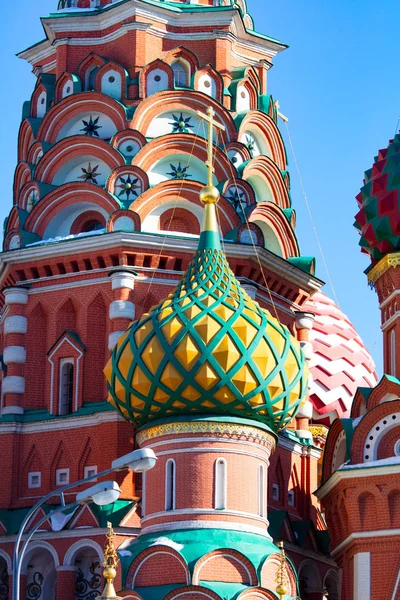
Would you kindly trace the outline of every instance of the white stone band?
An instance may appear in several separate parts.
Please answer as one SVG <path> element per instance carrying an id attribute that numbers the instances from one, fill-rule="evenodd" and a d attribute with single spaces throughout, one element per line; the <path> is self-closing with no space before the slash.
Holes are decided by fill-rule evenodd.
<path id="1" fill-rule="evenodd" d="M 17 304 L 22 305 L 26 305 L 28 301 L 28 290 L 16 288 L 11 288 L 4 290 L 5 303 L 8 305 Z"/>
<path id="2" fill-rule="evenodd" d="M 3 357 L 4 362 L 8 365 L 13 363 L 22 364 L 26 363 L 26 348 L 22 346 L 8 346 L 4 348 Z"/>
<path id="3" fill-rule="evenodd" d="M 112 350 L 117 343 L 119 338 L 125 333 L 127 333 L 124 331 L 118 331 L 111 333 L 109 336 L 108 345 L 108 349 L 111 350 Z"/>
<path id="4" fill-rule="evenodd" d="M 8 376 L 3 379 L 2 389 L 3 393 L 8 393 L 25 394 L 25 378 L 20 376 Z"/>
<path id="5" fill-rule="evenodd" d="M 134 319 L 135 315 L 135 307 L 132 302 L 128 301 L 118 300 L 120 301 L 113 301 L 110 305 L 109 313 L 110 319 L 122 318 L 126 318 L 132 320 Z"/>
<path id="6" fill-rule="evenodd" d="M 313 438 L 312 434 L 310 431 L 306 430 L 296 430 L 296 434 L 298 438 L 304 439 L 308 439 L 312 440 Z"/>
<path id="7" fill-rule="evenodd" d="M 296 328 L 299 329 L 304 329 L 311 330 L 313 326 L 313 323 L 315 319 L 315 315 L 313 313 L 307 312 L 303 312 L 299 311 L 295 314 L 296 319 L 295 317 Z"/>
<path id="8" fill-rule="evenodd" d="M 10 316 L 6 317 L 4 324 L 4 333 L 5 335 L 13 333 L 26 334 L 27 332 L 27 318 L 23 316 L 13 315 L 15 316 Z"/>
<path id="9" fill-rule="evenodd" d="M 311 342 L 307 341 L 302 341 L 301 343 L 300 341 L 300 346 L 306 359 L 311 359 L 313 355 L 313 346 Z"/>
<path id="10" fill-rule="evenodd" d="M 256 298 L 257 288 L 254 286 L 247 284 L 241 284 L 241 286 L 246 292 L 250 297 L 251 299 L 255 300 Z"/>
<path id="11" fill-rule="evenodd" d="M 24 409 L 22 407 L 16 406 L 10 406 L 6 407 L 3 407 L 1 411 L 2 416 L 9 415 L 21 415 L 24 413 Z"/>
<path id="12" fill-rule="evenodd" d="M 133 274 L 125 273 L 115 273 L 110 276 L 112 283 L 112 290 L 121 289 L 126 288 L 132 290 L 134 289 L 135 277 Z"/>
<path id="13" fill-rule="evenodd" d="M 309 401 L 305 401 L 301 406 L 298 411 L 297 417 L 311 419 L 313 415 L 313 406 L 311 402 Z"/>

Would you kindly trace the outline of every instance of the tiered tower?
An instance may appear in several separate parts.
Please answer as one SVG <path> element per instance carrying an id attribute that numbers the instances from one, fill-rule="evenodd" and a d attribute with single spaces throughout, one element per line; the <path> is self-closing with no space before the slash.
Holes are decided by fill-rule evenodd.
<path id="1" fill-rule="evenodd" d="M 57 11 L 42 20 L 46 38 L 19 55 L 32 65 L 36 83 L 31 99 L 23 106 L 12 209 L 6 222 L 0 275 L 3 292 L 1 321 L 2 383 L 0 430 L 4 465 L 0 477 L 0 574 L 6 599 L 12 568 L 12 549 L 16 532 L 29 506 L 51 489 L 107 467 L 113 459 L 130 451 L 134 442 L 131 428 L 121 415 L 143 427 L 137 441 L 147 445 L 154 430 L 151 420 L 161 416 L 185 419 L 185 437 L 172 439 L 166 426 L 157 435 L 166 452 L 182 446 L 175 468 L 184 469 L 185 447 L 205 435 L 235 461 L 235 478 L 229 479 L 229 498 L 235 498 L 233 515 L 214 505 L 209 469 L 216 453 L 194 459 L 198 474 L 187 486 L 186 506 L 207 509 L 207 519 L 237 524 L 230 548 L 246 542 L 236 534 L 244 528 L 263 538 L 258 562 L 248 554 L 240 575 L 234 569 L 235 585 L 270 587 L 279 562 L 271 538 L 283 540 L 292 565 L 292 595 L 298 583 L 302 599 L 321 600 L 327 588 L 329 600 L 339 597 L 335 564 L 327 555 L 327 531 L 312 491 L 317 487 L 321 450 L 313 445 L 309 424 L 313 408 L 308 400 L 298 407 L 304 384 L 291 379 L 302 361 L 293 336 L 298 338 L 307 361 L 313 356 L 309 335 L 313 320 L 305 303 L 323 284 L 315 275 L 314 259 L 301 256 L 295 233 L 296 215 L 292 206 L 285 148 L 279 131 L 277 106 L 269 92 L 268 73 L 276 55 L 287 46 L 256 31 L 244 0 L 210 0 L 166 2 L 162 0 L 60 0 Z M 204 304 L 201 314 L 211 319 L 205 328 L 193 304 L 189 309 L 184 350 L 187 364 L 179 363 L 180 351 L 172 345 L 176 331 L 165 306 L 162 336 L 147 357 L 145 350 L 149 332 L 143 329 L 143 364 L 132 374 L 135 400 L 114 411 L 109 403 L 102 370 L 111 350 L 134 318 L 139 319 L 175 289 L 188 269 L 198 246 L 203 209 L 199 193 L 208 181 L 206 128 L 198 113 L 204 113 L 211 106 L 215 119 L 213 185 L 219 186 L 218 221 L 223 240 L 222 264 L 208 264 L 205 280 L 192 262 L 190 268 L 199 286 L 226 269 L 224 286 L 230 286 L 254 319 L 243 313 L 228 337 L 222 333 L 234 307 L 222 302 L 218 318 Z M 149 535 L 164 521 L 170 527 L 171 513 L 157 520 L 164 497 L 151 497 L 149 480 L 142 503 L 142 483 L 131 476 L 118 479 L 124 494 L 115 506 L 100 510 L 89 506 L 48 525 L 36 535 L 23 567 L 27 598 L 79 600 L 100 590 L 102 550 L 107 521 L 112 521 L 118 545 L 126 544 L 140 532 L 140 515 Z M 214 331 L 220 346 L 195 385 L 185 391 L 180 380 L 212 347 Z M 141 587 L 124 574 L 116 583 L 117 588 Z M 254 465 L 270 461 L 269 475 L 255 475 Z M 268 557 L 268 580 L 253 573 Z M 173 348 L 167 377 L 159 364 Z M 264 480 L 266 498 L 260 505 L 254 496 Z M 222 418 L 224 443 L 214 439 Z M 252 326 L 262 347 L 254 354 Z M 212 251 L 220 252 L 214 227 Z M 221 551 L 221 539 L 214 539 L 213 551 Z M 188 411 L 196 407 L 196 420 L 188 420 Z M 196 585 L 192 570 L 183 575 Z M 189 521 L 178 513 L 173 521 Z M 179 553 L 171 537 L 170 548 Z M 262 340 L 261 325 L 268 327 Z"/>
<path id="2" fill-rule="evenodd" d="M 380 150 L 372 168 L 365 173 L 364 185 L 357 197 L 359 208 L 355 225 L 361 234 L 360 247 L 371 257 L 371 265 L 366 271 L 370 285 L 376 289 L 380 304 L 384 342 L 384 363 L 385 375 L 373 390 L 361 386 L 357 391 L 352 405 L 350 418 L 335 421 L 329 432 L 324 459 L 323 484 L 317 495 L 325 506 L 327 520 L 332 540 L 332 554 L 343 571 L 343 596 L 348 600 L 383 600 L 400 598 L 400 564 L 398 559 L 400 547 L 400 395 L 398 338 L 399 324 L 397 306 L 400 284 L 398 268 L 400 254 L 399 231 L 400 147 L 400 138 L 398 134 L 385 150 Z"/>

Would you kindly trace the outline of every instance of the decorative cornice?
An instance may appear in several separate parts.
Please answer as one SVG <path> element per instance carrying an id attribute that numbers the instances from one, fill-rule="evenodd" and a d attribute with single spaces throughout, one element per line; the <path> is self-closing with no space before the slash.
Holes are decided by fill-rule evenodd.
<path id="1" fill-rule="evenodd" d="M 252 426 L 226 422 L 219 422 L 202 420 L 200 421 L 176 421 L 168 423 L 157 424 L 147 428 L 138 432 L 136 438 L 139 445 L 149 440 L 164 436 L 186 434 L 212 434 L 217 439 L 227 435 L 243 439 L 251 440 L 267 447 L 272 450 L 275 446 L 275 438 L 274 434 L 258 428 L 256 424 Z"/>
<path id="2" fill-rule="evenodd" d="M 367 275 L 369 284 L 375 284 L 378 279 L 387 271 L 392 267 L 396 267 L 400 265 L 400 252 L 386 254 L 377 264 L 368 271 Z"/>

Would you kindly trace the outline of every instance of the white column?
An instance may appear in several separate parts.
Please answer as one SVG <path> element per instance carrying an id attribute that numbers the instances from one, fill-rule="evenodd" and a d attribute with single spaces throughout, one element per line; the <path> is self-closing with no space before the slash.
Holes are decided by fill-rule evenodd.
<path id="1" fill-rule="evenodd" d="M 353 559 L 354 571 L 354 596 L 353 600 L 371 600 L 371 557 L 369 552 L 362 552 L 355 555 Z"/>
<path id="2" fill-rule="evenodd" d="M 109 307 L 109 317 L 111 321 L 111 332 L 109 336 L 108 345 L 109 351 L 113 348 L 117 342 L 120 336 L 124 334 L 130 323 L 135 317 L 135 304 L 129 300 L 130 295 L 134 288 L 135 277 L 135 273 L 127 271 L 117 271 L 111 273 L 110 276 L 114 298 Z"/>

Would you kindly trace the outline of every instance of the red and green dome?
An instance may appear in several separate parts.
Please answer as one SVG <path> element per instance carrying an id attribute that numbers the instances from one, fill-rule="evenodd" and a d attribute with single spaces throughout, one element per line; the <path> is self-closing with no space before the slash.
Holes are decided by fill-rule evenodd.
<path id="1" fill-rule="evenodd" d="M 297 341 L 283 325 L 248 296 L 230 269 L 220 245 L 214 202 L 218 199 L 218 191 L 211 187 L 211 195 L 202 195 L 205 205 L 204 221 L 198 249 L 180 283 L 170 296 L 133 323 L 116 345 L 105 371 L 108 382 L 109 400 L 129 422 L 138 427 L 156 419 L 174 416 L 202 414 L 221 414 L 251 418 L 266 424 L 275 431 L 281 429 L 295 416 L 306 395 L 308 374 L 304 356 Z"/>
<path id="2" fill-rule="evenodd" d="M 388 148 L 380 150 L 371 169 L 365 172 L 364 185 L 356 198 L 360 209 L 355 218 L 355 227 L 359 230 L 361 238 L 359 243 L 363 252 L 368 253 L 374 261 L 379 260 L 386 254 L 400 249 L 400 206 L 399 202 L 400 178 L 400 134 L 397 134 L 394 139 L 390 141 Z"/>

